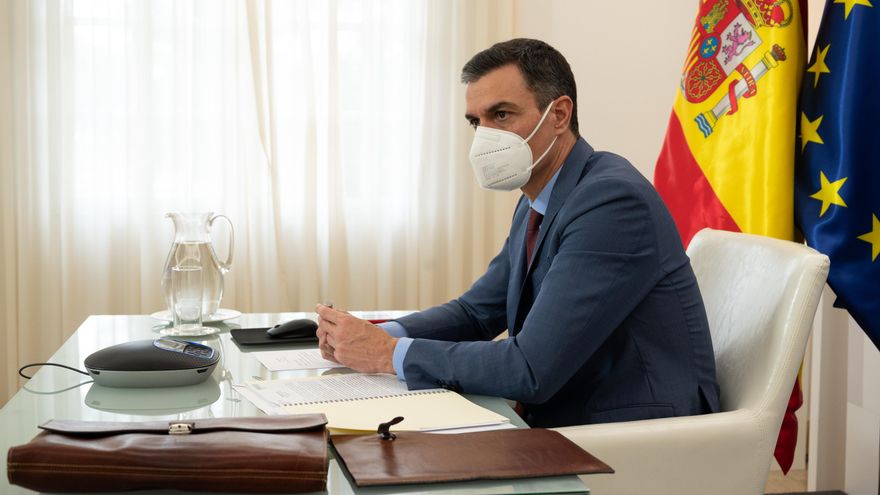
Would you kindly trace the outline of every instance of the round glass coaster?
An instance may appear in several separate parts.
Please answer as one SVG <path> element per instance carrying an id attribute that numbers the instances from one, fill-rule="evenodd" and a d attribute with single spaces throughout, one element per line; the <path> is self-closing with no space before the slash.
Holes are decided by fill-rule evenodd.
<path id="1" fill-rule="evenodd" d="M 219 308 L 213 315 L 203 315 L 202 322 L 205 323 L 213 323 L 235 318 L 240 317 L 242 313 L 233 309 Z M 152 313 L 150 316 L 155 319 L 171 322 L 172 318 L 171 312 L 167 310 L 163 310 Z"/>
<path id="2" fill-rule="evenodd" d="M 190 328 L 185 328 L 183 329 L 171 326 L 169 326 L 162 329 L 159 333 L 164 336 L 181 337 L 191 337 L 212 335 L 217 333 L 221 330 L 217 327 L 205 326 Z"/>

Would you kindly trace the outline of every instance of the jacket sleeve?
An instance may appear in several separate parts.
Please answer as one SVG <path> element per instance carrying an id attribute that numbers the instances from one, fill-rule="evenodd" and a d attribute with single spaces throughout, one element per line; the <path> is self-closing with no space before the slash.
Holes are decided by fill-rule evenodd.
<path id="1" fill-rule="evenodd" d="M 540 288 L 521 330 L 516 336 L 501 341 L 479 342 L 446 342 L 422 339 L 414 340 L 404 361 L 404 368 L 409 388 L 445 387 L 464 392 L 500 396 L 538 405 L 550 398 L 575 374 L 657 283 L 661 276 L 658 262 L 656 234 L 649 205 L 638 185 L 622 180 L 610 179 L 595 181 L 577 188 L 567 200 L 566 208 L 559 212 L 542 247 L 532 275 L 540 280 Z M 484 282 L 506 286 L 502 281 L 490 278 Z"/>

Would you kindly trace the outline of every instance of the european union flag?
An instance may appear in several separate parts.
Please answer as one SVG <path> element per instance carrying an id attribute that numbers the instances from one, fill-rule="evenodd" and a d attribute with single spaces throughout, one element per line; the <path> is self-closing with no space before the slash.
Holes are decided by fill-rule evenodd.
<path id="1" fill-rule="evenodd" d="M 827 0 L 812 58 L 804 78 L 801 91 L 795 193 L 795 209 L 796 221 L 809 245 L 830 256 L 831 266 L 828 281 L 837 296 L 836 306 L 845 308 L 880 349 L 880 215 L 880 0 Z"/>

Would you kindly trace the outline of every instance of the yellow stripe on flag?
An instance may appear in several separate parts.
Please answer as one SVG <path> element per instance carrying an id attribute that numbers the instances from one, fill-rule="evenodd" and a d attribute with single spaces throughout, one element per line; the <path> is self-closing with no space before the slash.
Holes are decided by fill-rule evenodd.
<path id="1" fill-rule="evenodd" d="M 731 82 L 744 79 L 743 75 L 735 71 L 728 75 L 713 94 L 700 103 L 690 103 L 679 91 L 673 108 L 681 122 L 688 146 L 713 189 L 742 231 L 786 239 L 793 238 L 793 166 L 798 90 L 805 62 L 804 39 L 797 2 L 792 2 L 793 14 L 791 23 L 784 27 L 763 26 L 754 28 L 762 43 L 741 63 L 753 73 L 762 70 L 766 71 L 756 83 L 758 92 L 752 97 L 738 99 L 738 109 L 733 115 L 711 110 L 729 102 L 728 90 Z M 700 114 L 716 119 L 711 135 L 705 136 L 695 121 Z M 774 61 L 771 52 L 775 44 L 784 51 L 786 60 Z"/>

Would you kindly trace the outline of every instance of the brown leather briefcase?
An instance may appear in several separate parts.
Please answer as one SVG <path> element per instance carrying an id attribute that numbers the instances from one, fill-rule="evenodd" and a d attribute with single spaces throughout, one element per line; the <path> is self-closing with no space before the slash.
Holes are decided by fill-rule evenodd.
<path id="1" fill-rule="evenodd" d="M 326 419 L 322 413 L 292 416 L 252 417 L 143 422 L 50 421 L 40 427 L 43 431 L 28 443 L 9 449 L 7 470 L 10 483 L 43 492 L 90 492 L 153 489 L 171 489 L 208 492 L 301 492 L 325 490 L 328 466 Z"/>

